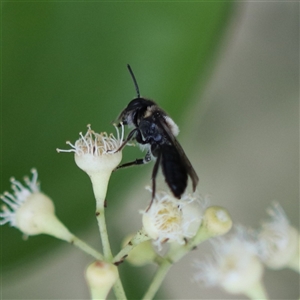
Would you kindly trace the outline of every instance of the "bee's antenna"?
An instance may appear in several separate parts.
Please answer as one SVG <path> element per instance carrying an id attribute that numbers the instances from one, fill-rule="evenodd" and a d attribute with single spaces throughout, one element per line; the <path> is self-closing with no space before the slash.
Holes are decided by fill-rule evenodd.
<path id="1" fill-rule="evenodd" d="M 137 82 L 137 81 L 131 68 L 129 64 L 127 64 L 127 67 L 133 80 L 135 87 L 137 95 L 137 98 L 140 98 L 140 94 L 139 89 Z"/>

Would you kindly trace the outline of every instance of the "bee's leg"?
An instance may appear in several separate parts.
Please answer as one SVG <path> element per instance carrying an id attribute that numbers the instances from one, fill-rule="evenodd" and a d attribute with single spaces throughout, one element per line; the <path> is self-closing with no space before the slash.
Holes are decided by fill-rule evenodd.
<path id="1" fill-rule="evenodd" d="M 152 174 L 152 196 L 151 201 L 146 211 L 147 212 L 150 208 L 152 204 L 155 197 L 156 187 L 156 178 L 158 171 L 158 170 L 160 163 L 161 157 L 161 153 L 159 152 L 157 156 L 157 159 L 154 166 Z"/>
<path id="2" fill-rule="evenodd" d="M 135 138 L 138 143 L 143 144 L 147 144 L 147 142 L 143 140 L 142 136 L 140 132 L 137 128 L 136 128 L 131 131 L 126 139 L 117 151 L 121 150 L 126 144 L 127 142 L 131 140 L 135 133 Z M 141 159 L 137 159 L 134 161 L 123 164 L 117 167 L 115 170 L 126 167 L 137 165 L 145 164 L 151 161 L 151 156 L 150 151 L 147 151 L 145 158 Z"/>
<path id="3" fill-rule="evenodd" d="M 147 152 L 145 157 L 140 159 L 136 159 L 135 161 L 130 161 L 132 162 L 125 163 L 117 167 L 115 170 L 126 167 L 137 165 L 146 164 L 151 161 L 151 155 L 149 150 L 148 152 Z"/>
<path id="4" fill-rule="evenodd" d="M 138 133 L 138 129 L 136 128 L 134 129 L 129 133 L 127 137 L 123 142 L 120 147 L 115 151 L 118 152 L 123 149 L 124 146 L 133 138 L 134 134 Z"/>

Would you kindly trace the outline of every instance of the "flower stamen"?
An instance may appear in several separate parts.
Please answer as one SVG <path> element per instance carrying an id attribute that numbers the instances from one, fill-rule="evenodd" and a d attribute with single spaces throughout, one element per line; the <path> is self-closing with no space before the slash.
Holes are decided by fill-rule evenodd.
<path id="1" fill-rule="evenodd" d="M 154 243 L 160 250 L 164 242 L 176 242 L 180 244 L 184 244 L 187 238 L 192 238 L 196 233 L 202 221 L 202 208 L 199 200 L 193 195 L 189 194 L 185 194 L 179 201 L 169 193 L 161 191 L 157 191 L 151 206 L 142 212 L 143 216 L 143 222 L 144 228 L 148 235 L 154 240 Z M 151 191 L 150 187 L 146 187 L 147 190 Z"/>
<path id="2" fill-rule="evenodd" d="M 108 135 L 105 131 L 99 134 L 92 130 L 90 124 L 87 125 L 88 129 L 85 135 L 81 132 L 79 133 L 80 137 L 75 143 L 74 145 L 69 141 L 65 142 L 73 149 L 66 149 L 68 150 L 61 149 L 57 149 L 57 152 L 75 152 L 79 156 L 85 154 L 90 154 L 94 156 L 99 156 L 107 154 L 113 154 L 118 150 L 122 143 L 124 136 L 124 127 L 121 122 L 121 136 L 117 126 L 114 124 L 117 134 L 117 138 L 112 134 Z"/>

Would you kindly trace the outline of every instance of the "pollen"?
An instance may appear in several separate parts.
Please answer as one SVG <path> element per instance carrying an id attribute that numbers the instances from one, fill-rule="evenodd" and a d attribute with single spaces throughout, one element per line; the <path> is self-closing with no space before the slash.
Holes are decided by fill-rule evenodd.
<path id="1" fill-rule="evenodd" d="M 163 243 L 168 242 L 176 242 L 180 244 L 184 244 L 186 238 L 190 238 L 195 235 L 201 223 L 203 213 L 199 201 L 193 195 L 187 194 L 183 196 L 180 202 L 169 193 L 157 190 L 155 198 L 150 208 L 146 209 L 143 213 L 143 222 L 144 228 L 147 233 L 154 241 L 154 243 L 160 251 Z"/>
<path id="2" fill-rule="evenodd" d="M 162 209 L 157 212 L 157 216 L 156 223 L 158 227 L 159 228 L 164 231 L 168 231 L 170 232 L 175 229 L 172 228 L 174 227 L 178 227 L 178 226 L 182 221 L 181 210 L 178 209 L 178 205 L 173 203 L 168 202 L 168 203 L 163 204 Z"/>

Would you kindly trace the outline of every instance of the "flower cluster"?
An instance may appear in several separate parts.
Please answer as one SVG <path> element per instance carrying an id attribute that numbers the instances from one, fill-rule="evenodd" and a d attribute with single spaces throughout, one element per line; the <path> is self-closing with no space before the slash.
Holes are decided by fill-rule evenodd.
<path id="1" fill-rule="evenodd" d="M 171 266 L 203 241 L 210 239 L 213 247 L 213 259 L 198 263 L 195 279 L 211 286 L 220 286 L 229 293 L 246 295 L 253 299 L 266 299 L 267 295 L 262 284 L 264 266 L 274 269 L 288 267 L 300 272 L 299 255 L 299 232 L 292 226 L 283 210 L 278 204 L 274 204 L 268 211 L 270 219 L 263 222 L 259 230 L 251 231 L 236 225 L 234 234 L 223 236 L 232 228 L 232 220 L 226 209 L 218 206 L 211 206 L 196 193 L 184 193 L 179 201 L 170 192 L 156 191 L 154 198 L 146 209 L 141 212 L 143 227 L 135 234 L 127 238 L 118 254 L 114 256 L 111 251 L 105 219 L 105 202 L 108 183 L 113 170 L 117 168 L 122 158 L 122 149 L 124 145 L 124 127 L 121 123 L 121 134 L 116 126 L 117 136 L 94 132 L 89 124 L 85 136 L 81 132 L 79 138 L 74 144 L 67 142 L 71 149 L 67 150 L 56 149 L 60 152 L 73 152 L 78 167 L 88 174 L 91 180 L 96 201 L 96 213 L 103 250 L 103 255 L 73 235 L 56 216 L 53 201 L 40 190 L 37 171 L 33 168 L 31 180 L 26 176 L 23 184 L 12 177 L 12 193 L 6 192 L 0 197 L 4 203 L 0 215 L 0 225 L 9 224 L 27 235 L 47 234 L 71 243 L 96 259 L 86 270 L 86 279 L 92 299 L 105 299 L 113 287 L 117 299 L 127 299 L 120 280 L 117 266 L 126 259 L 135 266 L 143 266 L 150 263 L 158 263 L 158 270 L 153 281 L 143 299 L 152 299 L 158 288 Z M 165 243 L 170 243 L 163 256 L 160 251 Z"/>
<path id="2" fill-rule="evenodd" d="M 236 232 L 230 236 L 222 237 L 212 241 L 213 249 L 213 259 L 195 263 L 198 271 L 194 278 L 212 286 L 218 285 L 224 288 L 227 292 L 235 294 L 239 293 L 247 295 L 250 299 L 266 299 L 267 295 L 262 284 L 262 278 L 264 266 L 274 269 L 279 269 L 289 267 L 300 273 L 300 261 L 299 252 L 300 248 L 299 239 L 299 233 L 290 223 L 280 204 L 274 204 L 267 211 L 271 219 L 263 222 L 259 230 L 247 230 L 242 227 L 236 227 Z"/>

